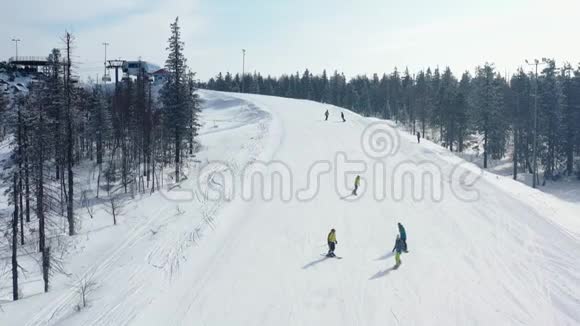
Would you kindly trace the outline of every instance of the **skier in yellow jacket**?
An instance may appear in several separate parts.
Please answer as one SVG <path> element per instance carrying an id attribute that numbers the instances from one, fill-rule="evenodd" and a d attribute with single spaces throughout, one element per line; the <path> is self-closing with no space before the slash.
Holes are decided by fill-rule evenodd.
<path id="1" fill-rule="evenodd" d="M 360 185 L 360 175 L 357 175 L 354 182 L 354 189 L 352 193 L 353 195 L 357 196 L 357 192 Z"/>
<path id="2" fill-rule="evenodd" d="M 337 243 L 336 237 L 336 233 L 335 229 L 331 229 L 331 230 L 327 237 L 328 247 L 329 245 L 329 250 L 327 256 L 328 257 L 335 257 L 334 250 L 335 250 L 335 246 Z"/>

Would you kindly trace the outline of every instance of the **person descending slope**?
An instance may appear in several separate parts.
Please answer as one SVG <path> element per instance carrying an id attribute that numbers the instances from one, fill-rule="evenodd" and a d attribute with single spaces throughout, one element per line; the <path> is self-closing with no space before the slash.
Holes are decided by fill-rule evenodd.
<path id="1" fill-rule="evenodd" d="M 325 115 L 325 121 L 327 121 L 329 116 L 329 112 L 327 109 L 324 115 Z"/>
<path id="2" fill-rule="evenodd" d="M 396 240 L 393 250 L 391 251 L 394 252 L 395 252 L 395 259 L 396 261 L 395 268 L 399 267 L 401 265 L 401 261 L 400 256 L 403 249 L 403 241 L 402 241 L 400 236 L 398 234 Z"/>
<path id="3" fill-rule="evenodd" d="M 343 111 L 342 113 L 341 111 L 341 117 L 344 123 L 345 122 L 346 122 L 344 115 Z"/>
<path id="4" fill-rule="evenodd" d="M 408 252 L 407 244 L 406 239 L 407 239 L 406 235 L 406 231 L 402 224 L 400 223 L 398 223 L 398 227 L 399 233 L 402 243 L 403 247 L 403 251 Z"/>
<path id="5" fill-rule="evenodd" d="M 357 192 L 360 185 L 360 175 L 357 175 L 354 182 L 354 189 L 352 193 L 353 195 L 357 196 Z"/>
<path id="6" fill-rule="evenodd" d="M 328 234 L 327 239 L 329 250 L 327 255 L 325 256 L 330 257 L 335 257 L 334 250 L 335 250 L 335 246 L 337 243 L 336 237 L 336 233 L 335 229 L 331 229 L 330 233 Z"/>
<path id="7" fill-rule="evenodd" d="M 416 134 L 418 143 L 420 143 L 420 141 L 421 135 L 419 131 L 418 130 Z"/>

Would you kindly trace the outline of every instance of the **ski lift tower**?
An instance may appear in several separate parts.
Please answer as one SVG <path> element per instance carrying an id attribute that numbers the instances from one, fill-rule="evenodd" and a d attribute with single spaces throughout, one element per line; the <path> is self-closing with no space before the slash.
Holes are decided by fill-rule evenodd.
<path id="1" fill-rule="evenodd" d="M 110 69 L 115 69 L 115 88 L 117 88 L 119 79 L 118 78 L 118 73 L 119 69 L 122 69 L 123 65 L 125 62 L 125 60 L 118 59 L 116 60 L 110 60 L 106 61 L 108 62 L 107 68 Z"/>
<path id="2" fill-rule="evenodd" d="M 102 81 L 105 83 L 112 81 L 108 73 L 107 66 L 107 46 L 110 44 L 107 42 L 105 42 L 101 44 L 104 45 L 105 51 L 104 70 L 104 74 L 102 78 Z"/>

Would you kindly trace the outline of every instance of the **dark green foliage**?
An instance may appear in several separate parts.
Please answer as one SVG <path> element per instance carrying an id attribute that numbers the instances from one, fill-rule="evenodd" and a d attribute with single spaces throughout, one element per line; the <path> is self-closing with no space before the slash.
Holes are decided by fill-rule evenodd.
<path id="1" fill-rule="evenodd" d="M 178 17 L 171 25 L 171 35 L 168 41 L 168 45 L 167 49 L 169 53 L 166 63 L 166 68 L 171 75 L 161 91 L 162 115 L 162 120 L 164 124 L 164 129 L 168 130 L 167 137 L 172 140 L 173 145 L 172 150 L 174 159 L 175 171 L 175 181 L 181 180 L 180 169 L 182 162 L 182 153 L 185 143 L 189 142 L 190 153 L 192 152 L 193 146 L 193 139 L 197 129 L 196 114 L 198 110 L 198 101 L 193 84 L 193 73 L 189 73 L 183 51 L 183 44 L 178 23 Z M 259 90 L 259 87 L 255 88 L 254 82 L 251 83 L 247 82 L 245 88 L 252 90 Z M 227 81 L 231 84 L 231 79 L 227 73 L 226 79 L 223 84 Z M 247 75 L 246 79 L 254 80 L 251 75 Z"/>
<path id="2" fill-rule="evenodd" d="M 521 171 L 531 172 L 534 134 L 533 116 L 534 108 L 533 94 L 535 77 L 520 70 L 509 80 L 497 73 L 491 63 L 478 68 L 474 78 L 467 72 L 463 73 L 459 82 L 448 67 L 443 70 L 427 68 L 412 76 L 407 70 L 402 74 L 395 68 L 391 74 L 373 74 L 370 78 L 361 74 L 348 80 L 344 75 L 336 71 L 328 77 L 326 71 L 314 76 L 308 69 L 302 74 L 283 75 L 278 78 L 264 78 L 258 73 L 245 75 L 245 82 L 248 92 L 255 93 L 313 100 L 347 108 L 364 115 L 391 119 L 403 124 L 413 133 L 418 131 L 424 136 L 439 142 L 453 151 L 464 151 L 468 146 L 478 148 L 477 139 L 483 140 L 484 165 L 487 166 L 489 158 L 499 159 L 511 153 L 514 163 L 514 177 Z M 578 164 L 575 160 L 580 153 L 580 70 L 567 65 L 559 72 L 553 61 L 547 61 L 547 66 L 540 72 L 539 81 L 538 155 L 541 170 L 545 171 L 546 177 L 555 176 L 564 171 L 571 175 Z M 201 87 L 225 91 L 239 92 L 238 76 L 224 79 L 221 73 Z"/>

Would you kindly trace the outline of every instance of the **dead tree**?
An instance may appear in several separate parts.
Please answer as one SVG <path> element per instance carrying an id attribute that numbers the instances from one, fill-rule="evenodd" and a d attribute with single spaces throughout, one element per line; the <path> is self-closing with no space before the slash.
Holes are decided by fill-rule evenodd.
<path id="1" fill-rule="evenodd" d="M 97 288 L 97 285 L 93 278 L 92 274 L 78 279 L 76 283 L 76 290 L 79 295 L 80 299 L 80 303 L 76 306 L 76 310 L 79 311 L 83 308 L 87 307 L 89 295 Z"/>
<path id="2" fill-rule="evenodd" d="M 108 200 L 108 206 L 106 210 L 113 218 L 114 225 L 118 224 L 117 223 L 117 217 L 123 215 L 124 213 L 124 203 L 121 197 L 118 195 L 111 194 Z"/>

